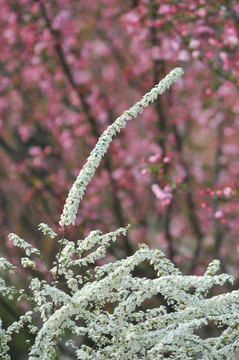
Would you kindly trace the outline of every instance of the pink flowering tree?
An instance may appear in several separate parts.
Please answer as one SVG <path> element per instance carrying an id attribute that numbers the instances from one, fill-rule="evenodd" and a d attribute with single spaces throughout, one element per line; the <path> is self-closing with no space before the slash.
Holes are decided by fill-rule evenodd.
<path id="1" fill-rule="evenodd" d="M 238 150 L 238 78 L 239 6 L 233 1 L 212 3 L 201 0 L 188 2 L 145 0 L 123 2 L 118 0 L 85 1 L 3 0 L 1 5 L 0 22 L 1 57 L 0 62 L 0 158 L 1 166 L 0 201 L 1 249 L 17 266 L 16 251 L 5 240 L 10 228 L 31 242 L 31 234 L 36 230 L 39 220 L 57 224 L 65 200 L 66 192 L 100 135 L 108 125 L 173 68 L 181 65 L 186 75 L 171 90 L 150 107 L 116 139 L 88 188 L 76 220 L 76 230 L 69 228 L 67 233 L 87 235 L 94 228 L 109 232 L 130 223 L 132 227 L 130 234 L 113 246 L 108 254 L 110 260 L 132 254 L 138 243 L 145 242 L 153 247 L 162 249 L 172 261 L 187 273 L 201 274 L 209 262 L 215 257 L 221 260 L 223 269 L 234 275 L 238 272 Z M 57 244 L 41 242 L 52 263 Z M 47 264 L 41 263 L 43 279 Z"/>
<path id="2" fill-rule="evenodd" d="M 212 261 L 203 275 L 185 275 L 158 249 L 152 250 L 143 242 L 133 255 L 117 261 L 105 259 L 110 243 L 117 241 L 119 236 L 126 236 L 130 225 L 105 234 L 99 230 L 91 231 L 86 238 L 72 241 L 67 239 L 69 226 L 75 226 L 80 203 L 88 186 L 114 138 L 126 125 L 131 119 L 136 118 L 183 74 L 182 68 L 178 67 L 173 70 L 137 102 L 120 116 L 103 132 L 78 175 L 69 192 L 59 222 L 62 233 L 59 240 L 55 239 L 59 235 L 45 223 L 40 223 L 38 228 L 45 235 L 47 240 L 54 239 L 59 246 L 52 267 L 47 270 L 43 279 L 40 259 L 45 259 L 45 254 L 14 233 L 9 234 L 8 239 L 12 245 L 20 250 L 18 257 L 20 264 L 16 266 L 5 258 L 0 257 L 1 278 L 0 276 L 1 304 L 14 319 L 7 318 L 8 325 L 1 313 L 0 320 L 0 355 L 2 360 L 10 360 L 17 355 L 18 359 L 40 360 L 69 359 L 100 359 L 136 359 L 175 358 L 183 360 L 201 357 L 207 359 L 234 358 L 238 353 L 239 290 L 213 296 L 210 291 L 213 286 L 234 284 L 234 277 L 227 274 L 216 274 L 220 268 L 219 260 Z M 161 192 L 155 184 L 154 189 L 159 199 L 165 201 L 166 187 Z M 21 316 L 12 310 L 12 302 L 20 303 L 22 308 Z M 22 333 L 21 344 L 25 344 L 25 348 L 19 351 L 15 337 Z M 23 273 L 19 270 L 28 268 L 29 272 L 22 282 L 16 281 Z M 167 200 L 163 205 L 170 205 Z"/>
<path id="3" fill-rule="evenodd" d="M 112 246 L 107 258 L 113 259 L 132 254 L 138 243 L 145 242 L 155 248 L 161 249 L 186 273 L 201 274 L 213 257 L 221 260 L 223 269 L 231 274 L 238 273 L 238 135 L 238 44 L 239 38 L 238 31 L 239 7 L 235 1 L 218 1 L 212 4 L 204 0 L 183 2 L 172 0 L 135 0 L 124 2 L 117 0 L 85 1 L 59 0 L 51 2 L 44 0 L 2 0 L 0 18 L 1 57 L 0 62 L 0 156 L 1 166 L 0 199 L 1 251 L 17 266 L 16 251 L 6 240 L 9 230 L 20 233 L 29 241 L 41 218 L 44 222 L 57 224 L 66 196 L 66 192 L 105 128 L 144 93 L 150 89 L 174 67 L 181 66 L 184 70 L 184 77 L 166 94 L 150 107 L 114 141 L 88 188 L 76 220 L 76 227 L 67 229 L 69 236 L 77 235 L 85 236 L 93 229 L 98 228 L 103 231 L 110 231 L 130 223 L 132 227 L 130 234 Z M 49 255 L 49 264 L 53 261 L 56 251 L 56 243 L 44 242 L 37 234 L 40 245 Z M 46 276 L 47 263 L 41 263 L 42 277 Z"/>

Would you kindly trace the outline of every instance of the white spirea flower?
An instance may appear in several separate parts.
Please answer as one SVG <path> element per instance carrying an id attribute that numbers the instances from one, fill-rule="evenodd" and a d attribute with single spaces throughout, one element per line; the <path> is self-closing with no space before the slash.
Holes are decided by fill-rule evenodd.
<path id="1" fill-rule="evenodd" d="M 32 254 L 40 255 L 40 254 L 39 250 L 35 248 L 17 235 L 13 233 L 10 233 L 8 237 L 10 241 L 12 241 L 14 245 L 15 246 L 20 248 L 24 250 L 27 256 L 29 256 Z"/>
<path id="2" fill-rule="evenodd" d="M 9 326 L 7 330 L 7 334 L 11 335 L 14 331 L 14 333 L 19 333 L 19 332 L 23 327 L 25 322 L 29 322 L 29 324 L 32 320 L 32 316 L 33 312 L 31 311 L 27 311 L 22 317 L 21 315 L 19 321 L 14 322 L 13 324 Z"/>
<path id="3" fill-rule="evenodd" d="M 26 257 L 22 258 L 21 259 L 21 265 L 25 268 L 29 268 L 36 269 L 36 266 L 35 262 Z"/>
<path id="4" fill-rule="evenodd" d="M 76 217 L 79 205 L 87 186 L 92 178 L 99 165 L 102 158 L 106 153 L 113 136 L 123 128 L 126 126 L 126 122 L 141 113 L 144 107 L 146 107 L 157 99 L 158 95 L 163 93 L 167 89 L 183 74 L 183 70 L 180 68 L 175 68 L 148 93 L 143 96 L 143 98 L 132 107 L 124 112 L 120 117 L 115 120 L 115 122 L 106 129 L 99 139 L 95 147 L 88 158 L 86 163 L 80 172 L 70 191 L 66 200 L 59 224 L 63 227 L 75 224 Z"/>
<path id="5" fill-rule="evenodd" d="M 57 235 L 48 225 L 44 223 L 40 223 L 38 226 L 38 230 L 41 230 L 42 231 L 44 235 L 48 235 L 51 238 L 53 238 L 57 236 Z"/>
<path id="6" fill-rule="evenodd" d="M 120 359 L 127 360 L 142 358 L 151 360 L 162 359 L 170 352 L 171 358 L 184 360 L 188 358 L 189 353 L 193 359 L 200 352 L 204 359 L 210 359 L 211 354 L 217 359 L 229 358 L 238 345 L 239 291 L 218 295 L 208 299 L 201 295 L 216 284 L 223 285 L 230 277 L 226 274 L 214 275 L 207 275 L 213 266 L 211 263 L 207 272 L 204 276 L 183 276 L 170 260 L 165 259 L 162 252 L 157 250 L 151 250 L 145 245 L 141 245 L 139 250 L 133 255 L 125 259 L 95 268 L 96 280 L 87 282 L 71 296 L 61 298 L 64 304 L 48 317 L 44 319 L 44 324 L 37 334 L 34 344 L 30 350 L 30 360 L 47 360 L 54 355 L 58 337 L 62 337 L 67 329 L 78 336 L 86 334 L 98 346 L 92 347 L 81 344 L 79 349 L 73 344 L 77 359 L 103 360 L 108 359 L 116 360 Z M 207 325 L 209 320 L 222 326 L 223 330 L 221 336 L 210 338 L 201 338 L 195 333 L 195 329 L 199 329 L 202 325 Z M 149 260 L 154 269 L 161 274 L 158 278 L 152 279 L 135 277 L 131 274 L 139 264 Z M 174 311 L 168 312 L 165 306 L 161 306 L 143 311 L 138 309 L 146 299 L 151 298 L 160 293 L 167 303 L 173 307 Z M 32 283 L 35 295 L 40 291 L 40 281 Z M 78 319 L 83 319 L 84 326 L 79 326 L 74 322 Z M 113 310 L 108 311 L 104 310 L 108 304 L 113 306 Z M 38 300 L 41 304 L 46 294 L 44 289 L 44 295 Z M 191 287 L 196 289 L 195 293 L 190 292 Z M 48 288 L 48 295 L 52 291 Z M 214 265 L 218 266 L 217 260 Z"/>
<path id="7" fill-rule="evenodd" d="M 27 328 L 36 335 L 34 343 L 29 350 L 29 360 L 46 360 L 56 358 L 56 348 L 60 339 L 69 333 L 74 335 L 74 341 L 68 343 L 74 351 L 77 359 L 104 360 L 163 359 L 170 353 L 172 359 L 182 360 L 196 357 L 200 353 L 203 359 L 232 359 L 234 351 L 239 347 L 238 329 L 239 317 L 239 290 L 211 297 L 206 297 L 209 290 L 215 285 L 223 285 L 227 281 L 233 281 L 232 277 L 226 274 L 216 275 L 220 265 L 218 260 L 212 261 L 203 276 L 184 276 L 160 250 L 153 250 L 144 244 L 140 245 L 139 250 L 133 255 L 118 261 L 89 269 L 88 265 L 97 261 L 104 256 L 110 242 L 114 242 L 120 234 L 125 235 L 128 227 L 104 234 L 99 231 L 92 231 L 86 239 L 75 242 L 64 239 L 64 247 L 59 257 L 59 274 L 65 277 L 68 288 L 57 289 L 55 280 L 50 283 L 33 277 L 29 286 L 32 295 L 26 295 L 24 291 L 6 286 L 4 280 L 0 279 L 0 294 L 12 299 L 18 294 L 18 299 L 25 299 L 34 304 L 32 312 L 27 312 L 5 330 L 0 327 L 0 357 L 4 360 L 10 360 L 7 356 L 8 346 L 13 334 Z M 206 326 L 212 321 L 221 331 L 220 336 L 205 338 L 200 337 L 194 332 L 202 326 Z M 159 304 L 158 308 L 143 310 L 141 306 L 148 299 L 158 295 L 164 298 L 165 302 L 173 308 L 169 313 L 167 307 Z M 157 273 L 157 278 L 138 277 L 133 275 L 136 269 L 147 261 Z M 38 329 L 32 322 L 38 312 L 42 321 Z M 82 343 L 82 337 L 87 336 L 96 346 L 87 346 Z M 29 265 L 29 258 L 21 259 Z"/>
<path id="8" fill-rule="evenodd" d="M 6 332 L 3 328 L 2 325 L 2 321 L 0 318 L 0 354 L 2 358 L 2 359 L 7 360 L 11 360 L 11 359 L 10 355 L 7 354 L 9 350 L 9 348 L 7 344 L 7 342 L 11 340 L 11 338 Z"/>
<path id="9" fill-rule="evenodd" d="M 12 264 L 4 258 L 0 258 L 0 268 L 5 269 L 9 269 L 7 270 L 11 273 L 16 272 L 14 271 L 18 268 Z"/>
<path id="10" fill-rule="evenodd" d="M 7 296 L 9 300 L 10 299 L 13 299 L 14 297 L 17 293 L 17 291 L 15 287 L 13 286 L 7 286 L 4 280 L 5 279 L 0 278 L 0 294 L 3 296 Z"/>

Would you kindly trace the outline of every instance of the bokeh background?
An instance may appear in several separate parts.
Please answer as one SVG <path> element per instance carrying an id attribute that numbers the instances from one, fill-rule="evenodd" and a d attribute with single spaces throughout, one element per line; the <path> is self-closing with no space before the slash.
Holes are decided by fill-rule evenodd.
<path id="1" fill-rule="evenodd" d="M 130 223 L 132 227 L 127 237 L 110 248 L 108 260 L 118 259 L 132 254 L 142 242 L 161 250 L 186 274 L 203 274 L 207 264 L 214 258 L 220 259 L 223 270 L 236 277 L 234 288 L 238 287 L 239 245 L 238 229 L 239 173 L 238 151 L 239 103 L 239 3 L 232 0 L 212 2 L 205 1 L 147 0 L 52 0 L 2 0 L 0 16 L 0 247 L 0 253 L 18 266 L 18 251 L 6 240 L 9 233 L 14 232 L 40 249 L 45 256 L 40 265 L 43 279 L 58 250 L 58 242 L 44 239 L 37 229 L 39 222 L 45 222 L 58 232 L 60 215 L 69 189 L 101 133 L 125 110 L 137 101 L 175 67 L 181 66 L 186 74 L 155 103 L 129 124 L 114 141 L 90 185 L 80 206 L 76 227 L 67 229 L 67 237 L 71 240 L 83 239 L 91 230 L 98 229 L 107 232 Z M 22 311 L 1 298 L 1 310 L 8 323 L 7 306 L 10 313 Z M 32 275 L 19 267 L 21 276 Z"/>

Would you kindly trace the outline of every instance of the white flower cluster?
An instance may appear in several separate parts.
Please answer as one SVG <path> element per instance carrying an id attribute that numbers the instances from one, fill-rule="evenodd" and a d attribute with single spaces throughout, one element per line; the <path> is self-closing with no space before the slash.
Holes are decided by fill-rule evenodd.
<path id="1" fill-rule="evenodd" d="M 8 237 L 10 241 L 12 241 L 14 245 L 15 246 L 20 248 L 24 250 L 27 256 L 29 256 L 32 254 L 40 255 L 40 254 L 39 250 L 35 248 L 17 235 L 13 233 L 10 233 Z"/>
<path id="2" fill-rule="evenodd" d="M 0 278 L 0 294 L 4 296 L 7 296 L 9 300 L 10 299 L 14 299 L 15 295 L 18 293 L 17 289 L 13 286 L 7 286 L 4 280 L 5 279 Z"/>
<path id="3" fill-rule="evenodd" d="M 82 284 L 85 280 L 89 280 L 87 276 L 76 275 L 72 269 L 72 267 L 77 268 L 82 267 L 86 267 L 96 263 L 96 261 L 100 259 L 105 257 L 107 249 L 109 248 L 111 242 L 115 242 L 120 235 L 126 235 L 126 228 L 120 228 L 115 231 L 107 234 L 103 234 L 98 230 L 91 232 L 88 237 L 83 240 L 77 240 L 77 247 L 74 242 L 64 239 L 64 247 L 60 255 L 58 265 L 58 275 L 63 275 L 70 290 L 72 294 L 79 290 L 79 284 Z M 57 263 L 51 270 L 53 275 L 56 275 L 57 269 Z M 88 255 L 86 252 L 92 249 L 93 247 L 95 251 L 91 251 Z M 77 255 L 77 259 L 73 258 Z M 85 252 L 87 254 L 84 256 Z"/>
<path id="4" fill-rule="evenodd" d="M 31 280 L 30 288 L 33 293 L 32 300 L 36 304 L 34 311 L 40 314 L 43 324 L 38 331 L 34 326 L 36 337 L 34 344 L 29 350 L 29 360 L 46 360 L 56 358 L 56 349 L 59 339 L 71 332 L 72 336 L 67 343 L 74 351 L 77 359 L 101 360 L 110 359 L 116 360 L 147 359 L 151 360 L 169 358 L 182 360 L 195 358 L 199 356 L 203 359 L 230 359 L 239 345 L 238 325 L 239 321 L 239 291 L 208 297 L 208 291 L 215 285 L 222 285 L 227 281 L 233 281 L 232 277 L 226 274 L 216 275 L 219 263 L 215 261 L 210 264 L 204 276 L 184 276 L 164 255 L 161 251 L 149 249 L 144 243 L 134 255 L 122 260 L 96 267 L 91 273 L 84 269 L 84 264 L 76 259 L 72 262 L 71 267 L 80 266 L 82 275 L 85 270 L 84 281 L 77 290 L 71 291 L 70 287 L 64 291 L 56 288 L 53 281 L 51 285 L 36 278 Z M 98 232 L 93 232 L 84 240 L 78 242 L 78 246 L 72 247 L 70 253 L 81 260 L 88 257 L 87 252 L 95 247 L 101 241 L 106 244 L 120 234 L 125 233 L 126 229 L 118 229 L 120 231 L 104 235 Z M 28 312 L 6 330 L 6 334 L 0 327 L 0 336 L 9 341 L 14 330 L 19 331 L 25 323 L 29 322 L 28 329 L 32 328 L 32 313 Z M 145 261 L 149 262 L 158 275 L 154 279 L 142 278 L 132 275 L 136 268 Z M 212 321 L 219 329 L 221 335 L 211 338 L 203 338 L 199 336 L 200 327 L 206 326 Z M 146 300 L 159 295 L 164 299 L 164 306 L 159 297 L 159 303 L 158 307 L 142 310 L 141 306 Z M 71 266 L 66 251 L 60 259 L 67 264 L 66 271 Z M 83 336 L 87 336 L 95 345 L 91 347 L 82 343 Z M 2 359 L 10 359 L 7 354 L 7 344 L 5 340 L 2 352 Z M 53 311 L 52 302 L 56 305 Z"/>
<path id="5" fill-rule="evenodd" d="M 19 321 L 17 321 L 10 325 L 7 330 L 7 335 L 11 336 L 13 333 L 19 333 L 20 331 L 23 327 L 25 323 L 30 323 L 32 320 L 32 316 L 33 312 L 31 311 L 29 311 L 24 314 L 26 315 L 20 316 L 20 317 Z"/>
<path id="6" fill-rule="evenodd" d="M 15 270 L 18 268 L 12 264 L 4 258 L 0 258 L 0 268 L 5 269 L 9 269 L 7 270 L 11 273 L 12 271 L 12 273 L 16 271 Z"/>
<path id="7" fill-rule="evenodd" d="M 8 345 L 14 332 L 20 332 L 23 326 L 36 334 L 35 342 L 29 349 L 29 360 L 46 360 L 55 358 L 58 341 L 70 331 L 73 337 L 66 343 L 74 350 L 77 359 L 102 360 L 109 359 L 118 360 L 145 359 L 150 360 L 163 359 L 169 355 L 171 359 L 192 359 L 200 355 L 202 359 L 230 359 L 239 346 L 238 324 L 239 320 L 239 290 L 209 298 L 208 291 L 215 285 L 222 285 L 227 281 L 234 281 L 228 274 L 216 275 L 220 265 L 217 259 L 211 263 L 203 276 L 184 276 L 160 250 L 151 250 L 143 243 L 135 254 L 125 259 L 93 268 L 89 271 L 89 266 L 104 256 L 109 245 L 121 235 L 126 235 L 126 228 L 121 228 L 105 235 L 98 231 L 92 231 L 86 239 L 75 242 L 64 240 L 64 247 L 59 257 L 59 275 L 66 277 L 68 287 L 65 291 L 56 288 L 56 282 L 48 283 L 33 277 L 29 286 L 33 296 L 25 298 L 31 303 L 35 303 L 34 311 L 27 312 L 5 330 L 0 326 L 0 354 L 2 360 L 10 360 L 8 353 Z M 136 268 L 147 260 L 158 275 L 153 279 L 132 276 Z M 220 336 L 205 339 L 199 336 L 200 327 L 206 326 L 212 321 L 220 331 Z M 146 300 L 159 295 L 164 298 L 164 306 L 159 299 L 159 306 L 145 311 L 140 307 Z M 9 296 L 17 290 L 8 288 L 3 281 L 1 292 L 3 296 Z M 37 327 L 33 324 L 34 313 L 39 313 L 43 324 Z M 92 347 L 81 342 L 85 335 L 96 345 Z"/>
<path id="8" fill-rule="evenodd" d="M 44 223 L 41 223 L 38 225 L 38 229 L 42 231 L 44 235 L 48 235 L 49 237 L 53 239 L 54 238 L 58 235 L 48 226 L 48 225 Z"/>
<path id="9" fill-rule="evenodd" d="M 24 258 L 21 258 L 21 265 L 25 268 L 29 267 L 28 268 L 36 269 L 36 265 L 35 262 L 26 257 L 22 257 Z"/>
<path id="10" fill-rule="evenodd" d="M 123 113 L 120 117 L 116 119 L 114 123 L 107 128 L 99 139 L 95 147 L 88 158 L 86 163 L 81 170 L 68 195 L 59 224 L 64 228 L 64 227 L 75 224 L 76 217 L 79 205 L 87 186 L 92 178 L 99 165 L 102 158 L 105 154 L 113 137 L 118 132 L 126 126 L 126 122 L 137 116 L 146 107 L 157 99 L 158 95 L 163 93 L 167 89 L 183 74 L 183 70 L 180 68 L 175 68 L 148 93 L 143 96 L 143 98 L 128 110 Z"/>
<path id="11" fill-rule="evenodd" d="M 3 360 L 11 360 L 11 359 L 10 355 L 7 354 L 9 350 L 9 346 L 6 344 L 8 343 L 10 339 L 6 332 L 3 328 L 2 324 L 2 320 L 0 318 L 0 355 Z"/>

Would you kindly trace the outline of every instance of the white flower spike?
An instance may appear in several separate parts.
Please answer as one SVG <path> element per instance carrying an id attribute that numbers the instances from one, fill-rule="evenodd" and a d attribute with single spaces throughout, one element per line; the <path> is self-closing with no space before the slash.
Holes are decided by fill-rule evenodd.
<path id="1" fill-rule="evenodd" d="M 108 148 L 113 136 L 123 128 L 126 126 L 126 121 L 130 120 L 135 117 L 140 113 L 142 113 L 144 107 L 146 107 L 157 99 L 158 95 L 163 93 L 167 89 L 169 89 L 172 84 L 177 81 L 179 77 L 183 74 L 182 68 L 175 68 L 148 93 L 143 96 L 141 100 L 115 120 L 115 122 L 106 129 L 99 139 L 95 147 L 88 158 L 87 162 L 83 167 L 69 192 L 68 196 L 66 200 L 59 224 L 60 224 L 62 228 L 75 224 L 78 208 L 87 186 L 92 178 L 99 165 L 102 158 L 107 151 Z"/>

